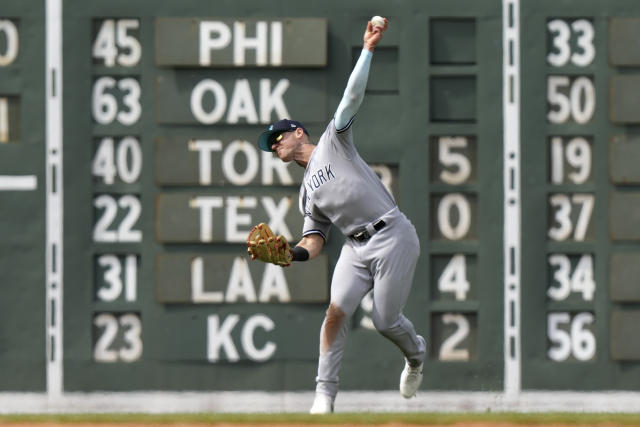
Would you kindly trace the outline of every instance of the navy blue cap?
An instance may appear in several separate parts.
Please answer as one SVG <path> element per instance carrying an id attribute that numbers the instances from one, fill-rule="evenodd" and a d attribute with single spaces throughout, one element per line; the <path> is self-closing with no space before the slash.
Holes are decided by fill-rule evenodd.
<path id="1" fill-rule="evenodd" d="M 275 138 L 281 133 L 287 131 L 293 131 L 300 128 L 309 136 L 308 132 L 300 122 L 287 119 L 282 119 L 269 126 L 268 130 L 264 131 L 259 137 L 258 142 L 259 148 L 270 153 L 272 151 L 271 147 L 275 141 Z"/>

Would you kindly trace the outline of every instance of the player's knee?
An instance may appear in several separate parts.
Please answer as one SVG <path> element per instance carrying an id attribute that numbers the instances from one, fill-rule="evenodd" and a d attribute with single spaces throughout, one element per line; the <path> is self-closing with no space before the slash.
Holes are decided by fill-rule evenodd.
<path id="1" fill-rule="evenodd" d="M 330 348 L 344 323 L 345 313 L 340 307 L 333 303 L 331 303 L 326 313 L 322 336 L 321 339 L 321 351 L 324 353 Z"/>
<path id="2" fill-rule="evenodd" d="M 329 306 L 326 313 L 327 316 L 336 317 L 344 317 L 345 314 L 343 310 L 336 304 L 332 302 Z"/>
<path id="3" fill-rule="evenodd" d="M 333 303 L 331 303 L 328 308 L 326 313 L 326 317 L 325 324 L 328 329 L 337 331 L 342 325 L 342 323 L 345 317 L 345 312 L 338 306 Z"/>
<path id="4" fill-rule="evenodd" d="M 399 319 L 396 317 L 392 319 L 381 315 L 375 311 L 372 315 L 372 319 L 374 326 L 378 332 L 384 335 L 392 335 L 394 331 L 399 327 Z"/>

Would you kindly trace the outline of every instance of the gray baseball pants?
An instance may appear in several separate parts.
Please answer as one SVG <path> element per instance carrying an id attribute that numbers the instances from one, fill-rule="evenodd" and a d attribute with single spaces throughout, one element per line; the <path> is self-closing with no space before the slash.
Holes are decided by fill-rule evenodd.
<path id="1" fill-rule="evenodd" d="M 324 393 L 334 398 L 338 391 L 338 375 L 346 342 L 349 325 L 349 320 L 366 294 L 373 288 L 373 301 L 372 320 L 377 330 L 397 346 L 407 359 L 422 361 L 425 357 L 426 349 L 422 341 L 418 339 L 413 325 L 402 313 L 411 289 L 416 264 L 420 250 L 419 242 L 413 225 L 399 209 L 395 208 L 382 217 L 387 225 L 366 241 L 360 242 L 347 238 L 344 244 L 332 278 L 330 305 L 321 328 L 320 339 L 320 348 L 316 392 Z"/>

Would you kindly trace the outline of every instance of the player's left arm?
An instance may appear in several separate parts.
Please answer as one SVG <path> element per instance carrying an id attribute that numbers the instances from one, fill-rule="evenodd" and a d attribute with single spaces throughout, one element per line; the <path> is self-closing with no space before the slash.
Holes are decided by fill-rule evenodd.
<path id="1" fill-rule="evenodd" d="M 341 101 L 334 116 L 334 123 L 337 130 L 340 131 L 348 127 L 356 114 L 364 98 L 373 51 L 381 39 L 388 26 L 388 22 L 385 18 L 385 27 L 373 26 L 371 22 L 368 22 L 363 39 L 364 40 L 363 49 L 359 58 L 351 74 Z"/>
<path id="2" fill-rule="evenodd" d="M 325 242 L 323 237 L 320 234 L 315 233 L 304 236 L 292 250 L 293 256 L 293 261 L 306 261 L 314 258 L 319 255 L 323 247 Z"/>

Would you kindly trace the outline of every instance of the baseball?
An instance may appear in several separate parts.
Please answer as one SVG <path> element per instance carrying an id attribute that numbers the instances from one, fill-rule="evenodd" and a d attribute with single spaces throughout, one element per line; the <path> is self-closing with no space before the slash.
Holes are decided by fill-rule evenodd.
<path id="1" fill-rule="evenodd" d="M 371 18 L 371 22 L 374 27 L 380 26 L 378 27 L 384 27 L 385 23 L 385 19 L 383 17 L 379 16 L 375 16 Z"/>

